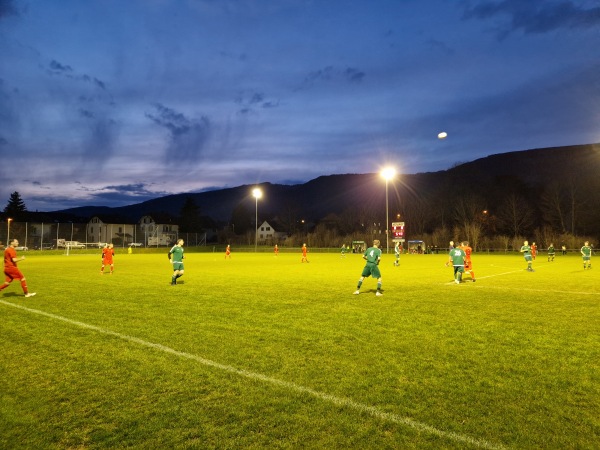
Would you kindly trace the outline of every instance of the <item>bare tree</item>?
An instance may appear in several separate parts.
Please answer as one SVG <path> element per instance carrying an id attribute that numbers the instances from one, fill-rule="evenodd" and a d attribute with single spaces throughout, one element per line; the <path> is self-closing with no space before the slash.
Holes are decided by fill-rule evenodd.
<path id="1" fill-rule="evenodd" d="M 498 210 L 498 218 L 504 228 L 514 236 L 518 236 L 525 233 L 533 225 L 533 214 L 530 206 L 524 197 L 514 193 L 508 195 Z"/>

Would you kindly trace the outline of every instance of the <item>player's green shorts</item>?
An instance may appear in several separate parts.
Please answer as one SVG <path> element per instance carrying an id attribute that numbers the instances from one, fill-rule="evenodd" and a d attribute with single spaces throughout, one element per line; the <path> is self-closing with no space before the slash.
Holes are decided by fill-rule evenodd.
<path id="1" fill-rule="evenodd" d="M 591 256 L 585 256 L 585 255 L 581 258 L 583 258 L 583 261 L 589 261 L 591 260 Z"/>
<path id="2" fill-rule="evenodd" d="M 525 256 L 524 254 L 524 258 L 527 262 L 532 261 L 532 256 L 530 254 L 526 254 Z"/>
<path id="3" fill-rule="evenodd" d="M 370 263 L 368 263 L 364 268 L 362 274 L 363 277 L 367 277 L 371 276 L 376 279 L 380 278 L 381 274 L 379 268 L 376 264 Z"/>
<path id="4" fill-rule="evenodd" d="M 183 271 L 184 269 L 184 264 L 181 262 L 173 262 L 173 270 L 176 271 Z"/>

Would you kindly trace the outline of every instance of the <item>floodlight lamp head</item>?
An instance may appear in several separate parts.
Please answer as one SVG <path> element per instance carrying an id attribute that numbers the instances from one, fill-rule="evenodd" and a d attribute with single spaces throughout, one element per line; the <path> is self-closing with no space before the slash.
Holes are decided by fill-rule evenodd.
<path id="1" fill-rule="evenodd" d="M 260 188 L 255 188 L 254 190 L 253 188 L 252 195 L 257 199 L 258 199 L 262 197 L 262 192 Z"/>
<path id="2" fill-rule="evenodd" d="M 396 171 L 395 169 L 391 167 L 386 167 L 388 168 L 384 168 L 381 172 L 381 175 L 386 181 L 391 179 L 395 177 Z"/>

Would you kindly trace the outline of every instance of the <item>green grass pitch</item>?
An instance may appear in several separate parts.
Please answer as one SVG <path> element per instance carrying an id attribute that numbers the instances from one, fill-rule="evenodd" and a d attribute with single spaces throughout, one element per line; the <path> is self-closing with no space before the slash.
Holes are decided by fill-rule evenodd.
<path id="1" fill-rule="evenodd" d="M 359 254 L 309 253 L 310 264 L 300 263 L 301 253 L 234 253 L 229 261 L 220 253 L 195 253 L 186 249 L 185 274 L 177 286 L 170 286 L 171 267 L 164 251 L 159 254 L 136 252 L 131 255 L 117 248 L 114 275 L 100 275 L 100 253 L 73 252 L 70 256 L 30 253 L 19 265 L 37 296 L 25 299 L 17 282 L 0 293 L 0 449 L 119 448 L 212 448 L 216 449 L 315 448 L 463 449 L 468 448 L 598 448 L 600 437 L 600 266 L 584 271 L 577 255 L 559 256 L 550 264 L 542 254 L 534 263 L 535 273 L 527 273 L 521 255 L 472 255 L 477 282 L 452 283 L 452 269 L 444 266 L 446 255 L 402 255 L 400 267 L 393 267 L 393 254 L 384 254 L 381 265 L 384 296 L 375 297 L 375 280 L 365 279 L 360 295 L 352 295 L 364 264 Z"/>

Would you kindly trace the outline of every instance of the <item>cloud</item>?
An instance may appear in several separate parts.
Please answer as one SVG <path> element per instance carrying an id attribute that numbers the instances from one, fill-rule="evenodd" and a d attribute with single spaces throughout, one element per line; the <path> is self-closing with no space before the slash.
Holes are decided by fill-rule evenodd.
<path id="1" fill-rule="evenodd" d="M 80 107 L 79 112 L 82 117 L 89 118 L 93 118 L 94 116 L 94 115 L 91 111 L 85 110 L 81 108 Z"/>
<path id="2" fill-rule="evenodd" d="M 30 183 L 35 186 L 37 193 L 28 195 L 25 202 L 42 206 L 51 210 L 63 209 L 85 205 L 109 205 L 112 207 L 124 206 L 139 203 L 169 194 L 170 193 L 162 190 L 152 190 L 152 184 L 147 184 L 142 182 L 126 184 L 118 184 L 95 187 L 90 187 L 79 181 L 73 183 L 69 188 L 71 195 L 64 192 L 57 192 L 56 189 L 44 185 L 38 181 L 34 181 Z M 41 191 L 52 191 L 52 195 L 50 198 L 47 193 L 38 193 Z M 60 204 L 60 208 L 56 207 Z"/>
<path id="3" fill-rule="evenodd" d="M 240 92 L 233 102 L 242 105 L 242 108 L 238 110 L 238 114 L 242 115 L 254 113 L 256 108 L 266 109 L 278 107 L 280 103 L 279 104 L 279 100 L 271 99 L 266 99 L 266 95 L 261 92 L 252 92 L 248 93 L 244 92 Z"/>
<path id="4" fill-rule="evenodd" d="M 155 113 L 146 113 L 145 116 L 158 125 L 168 130 L 170 137 L 170 141 L 167 149 L 166 156 L 167 162 L 173 164 L 188 163 L 197 161 L 203 154 L 208 142 L 211 132 L 211 124 L 209 119 L 205 115 L 195 120 L 187 118 L 184 114 L 178 112 L 161 104 L 157 103 L 153 105 Z"/>
<path id="5" fill-rule="evenodd" d="M 242 52 L 243 53 L 235 54 L 230 52 L 222 51 L 218 54 L 222 57 L 226 59 L 230 59 L 236 61 L 245 62 L 248 58 L 247 54 Z"/>
<path id="6" fill-rule="evenodd" d="M 90 194 L 86 197 L 94 203 L 109 204 L 113 207 L 139 203 L 162 196 L 170 194 L 165 191 L 157 191 L 151 189 L 152 184 L 151 185 L 140 182 L 136 183 L 109 185 L 96 188 L 87 188 L 82 183 L 78 191 Z"/>
<path id="7" fill-rule="evenodd" d="M 17 16 L 19 13 L 15 5 L 14 4 L 13 0 L 0 0 L 0 20 L 1 20 L 7 17 L 13 16 Z"/>
<path id="8" fill-rule="evenodd" d="M 56 72 L 69 72 L 69 73 L 73 72 L 73 68 L 67 65 L 64 65 L 60 63 L 55 60 L 52 60 L 49 64 L 50 69 Z"/>
<path id="9" fill-rule="evenodd" d="M 503 0 L 499 1 L 479 1 L 474 6 L 466 5 L 464 13 L 464 19 L 477 19 L 486 20 L 499 17 L 507 19 L 507 23 L 500 25 L 498 35 L 501 39 L 512 32 L 521 31 L 526 34 L 543 34 L 559 29 L 592 28 L 600 25 L 600 7 L 586 9 L 569 0 L 550 1 L 546 0 Z"/>
<path id="10" fill-rule="evenodd" d="M 55 75 L 62 76 L 72 79 L 86 82 L 92 84 L 97 87 L 103 90 L 106 90 L 106 84 L 100 80 L 95 77 L 85 74 L 77 74 L 74 69 L 70 66 L 59 62 L 53 59 L 48 65 L 49 69 L 48 71 L 51 75 Z"/>
<path id="11" fill-rule="evenodd" d="M 327 67 L 310 72 L 304 79 L 300 87 L 295 90 L 300 90 L 304 88 L 308 88 L 321 83 L 334 83 L 341 82 L 358 83 L 362 82 L 366 74 L 362 71 L 356 68 L 348 67 L 344 69 L 340 69 L 333 66 L 325 66 Z"/>
<path id="12" fill-rule="evenodd" d="M 353 82 L 360 82 L 364 79 L 365 73 L 360 71 L 357 69 L 352 68 L 348 67 L 350 68 L 345 69 L 343 73 L 344 76 L 348 81 Z"/>

